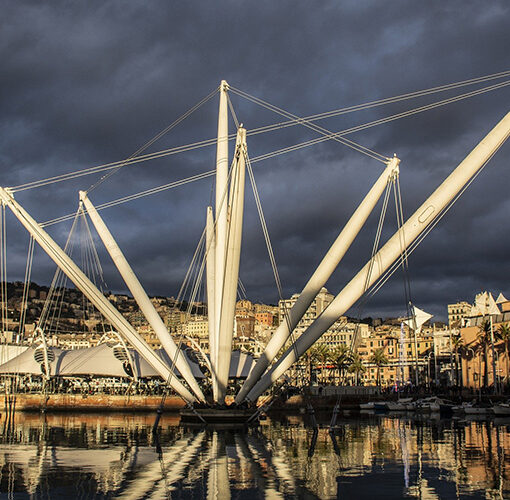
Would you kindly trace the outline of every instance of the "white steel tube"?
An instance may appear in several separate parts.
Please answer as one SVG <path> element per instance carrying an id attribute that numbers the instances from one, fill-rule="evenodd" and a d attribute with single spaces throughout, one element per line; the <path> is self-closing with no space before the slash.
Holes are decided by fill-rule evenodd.
<path id="1" fill-rule="evenodd" d="M 213 340 L 213 350 L 215 353 L 215 357 L 212 361 L 214 369 L 217 370 L 218 359 L 219 327 L 220 322 L 222 298 L 226 253 L 227 227 L 228 185 L 228 171 L 229 167 L 228 152 L 228 101 L 227 97 L 228 85 L 226 81 L 222 80 L 220 86 L 216 164 L 216 193 L 215 206 L 216 228 L 215 273 L 215 326 Z"/>
<path id="2" fill-rule="evenodd" d="M 294 305 L 287 313 L 287 318 L 280 324 L 268 343 L 264 351 L 251 371 L 235 400 L 237 404 L 241 403 L 250 390 L 263 374 L 275 358 L 321 289 L 337 267 L 376 205 L 387 185 L 399 172 L 399 159 L 395 157 L 388 161 L 387 166 L 379 177 L 340 233 L 303 289 Z"/>
<path id="3" fill-rule="evenodd" d="M 175 343 L 162 320 L 121 250 L 111 233 L 87 195 L 86 191 L 80 191 L 79 196 L 103 243 L 124 281 L 131 292 L 141 311 L 156 334 L 162 346 L 172 361 L 172 363 L 175 359 L 175 366 L 181 375 L 188 384 L 199 400 L 205 401 L 205 398 L 196 380 L 193 375 L 189 364 Z"/>
<path id="4" fill-rule="evenodd" d="M 121 314 L 104 296 L 71 259 L 28 213 L 17 203 L 11 193 L 6 189 L 0 187 L 0 200 L 7 205 L 22 224 L 47 254 L 94 305 L 99 311 L 160 375 L 167 383 L 170 379 L 170 386 L 189 403 L 195 402 L 196 399 L 177 378 L 163 361 L 137 333 L 129 323 Z"/>
<path id="5" fill-rule="evenodd" d="M 211 206 L 207 207 L 206 228 L 206 274 L 207 296 L 207 303 L 210 351 L 210 367 L 214 402 L 217 401 L 217 382 L 215 370 L 212 364 L 212 359 L 216 358 L 215 327 L 216 324 L 215 319 L 215 255 L 216 242 L 213 210 Z"/>
<path id="6" fill-rule="evenodd" d="M 373 284 L 392 264 L 401 254 L 429 225 L 454 198 L 470 180 L 485 164 L 506 140 L 510 134 L 510 113 L 508 113 L 471 152 L 407 221 L 388 241 L 375 256 L 373 269 L 370 275 L 369 286 Z M 347 311 L 363 294 L 370 265 L 369 261 L 335 298 L 323 312 L 297 340 L 294 346 L 288 349 L 266 374 L 259 381 L 248 394 L 246 399 L 253 402 L 304 354 L 339 317 Z"/>
<path id="7" fill-rule="evenodd" d="M 223 403 L 225 398 L 228 380 L 231 357 L 235 310 L 238 280 L 243 223 L 245 178 L 246 132 L 244 128 L 238 128 L 235 157 L 231 182 L 231 195 L 228 210 L 229 222 L 228 226 L 227 247 L 223 296 L 221 308 L 219 339 L 217 358 L 218 402 Z"/>

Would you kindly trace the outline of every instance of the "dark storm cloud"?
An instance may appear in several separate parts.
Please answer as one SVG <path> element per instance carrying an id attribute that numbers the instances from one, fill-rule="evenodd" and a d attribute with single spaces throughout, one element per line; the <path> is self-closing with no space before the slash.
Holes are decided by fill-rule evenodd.
<path id="1" fill-rule="evenodd" d="M 3 2 L 0 36 L 1 77 L 0 118 L 0 184 L 8 186 L 125 158 L 218 85 L 222 77 L 234 86 L 301 116 L 509 69 L 508 3 L 504 2 L 276 2 L 51 2 Z M 336 143 L 327 143 L 253 165 L 286 295 L 298 292 L 380 171 L 382 165 Z M 506 270 L 510 244 L 506 226 L 508 218 L 508 144 L 504 147 L 410 260 L 414 302 L 444 318 L 446 303 L 461 299 L 471 300 L 480 289 L 510 292 Z M 384 154 L 398 153 L 402 160 L 401 180 L 405 213 L 409 215 L 507 111 L 510 90 L 505 89 L 352 135 L 353 139 Z M 211 196 L 212 178 L 185 187 L 103 211 L 103 216 L 150 293 L 175 295 L 204 226 L 205 210 Z M 214 147 L 125 168 L 90 194 L 96 204 L 213 168 Z M 271 302 L 278 300 L 252 196 L 248 194 L 241 276 L 251 298 Z M 87 177 L 18 194 L 19 200 L 40 222 L 76 210 L 78 189 L 88 189 L 99 177 Z M 150 151 L 210 138 L 215 134 L 217 103 L 216 99 L 151 147 Z M 378 217 L 375 213 L 327 286 L 337 293 L 369 257 Z M 447 97 L 450 93 L 347 115 L 323 123 L 332 130 L 339 130 Z M 251 157 L 315 137 L 312 132 L 297 127 L 248 139 Z M 402 279 L 398 272 L 366 307 L 366 314 L 388 315 L 404 313 Z M 9 223 L 9 279 L 20 279 L 23 274 L 27 237 L 11 219 Z M 237 114 L 248 129 L 283 119 L 231 95 Z M 54 265 L 38 251 L 35 280 L 49 281 Z M 123 285 L 101 249 L 109 287 L 122 291 Z M 70 223 L 49 230 L 60 243 L 64 243 Z M 386 237 L 395 229 L 394 212 L 388 212 Z"/>

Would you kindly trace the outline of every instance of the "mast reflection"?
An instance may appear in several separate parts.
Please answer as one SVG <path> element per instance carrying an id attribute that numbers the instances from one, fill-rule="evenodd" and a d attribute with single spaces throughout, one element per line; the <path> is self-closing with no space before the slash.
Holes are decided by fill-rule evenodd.
<path id="1" fill-rule="evenodd" d="M 180 427 L 178 416 L 166 415 L 162 417 L 158 434 L 153 434 L 154 415 L 42 415 L 18 413 L 0 438 L 0 492 L 15 498 L 17 492 L 31 497 L 56 496 L 71 498 L 112 497 L 124 499 L 145 498 L 204 498 L 218 500 L 236 498 L 370 498 L 381 488 L 392 497 L 457 498 L 467 495 L 474 497 L 508 498 L 510 494 L 510 481 L 506 458 L 510 455 L 510 420 L 472 421 L 419 421 L 408 418 L 373 417 L 347 420 L 339 418 L 335 432 L 328 432 L 327 424 L 315 432 L 305 426 L 300 416 L 293 416 L 265 421 L 260 427 L 243 430 L 188 429 Z"/>

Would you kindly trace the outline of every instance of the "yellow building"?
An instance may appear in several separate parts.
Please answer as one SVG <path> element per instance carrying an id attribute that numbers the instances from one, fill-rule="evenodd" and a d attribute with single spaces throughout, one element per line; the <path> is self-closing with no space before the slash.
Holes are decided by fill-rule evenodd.
<path id="1" fill-rule="evenodd" d="M 382 349 L 388 363 L 380 367 L 381 386 L 388 386 L 393 385 L 397 382 L 405 383 L 409 381 L 415 382 L 414 374 L 417 363 L 420 374 L 420 381 L 424 381 L 424 375 L 430 375 L 434 343 L 433 332 L 426 330 L 420 333 L 415 342 L 414 335 L 410 335 L 408 329 L 404 327 L 404 338 L 402 343 L 400 339 L 401 335 L 401 328 L 385 325 L 377 328 L 373 335 L 364 339 L 358 349 L 358 353 L 366 367 L 366 371 L 362 377 L 365 383 L 372 384 L 377 383 L 377 366 L 370 361 L 376 350 Z"/>
<path id="2" fill-rule="evenodd" d="M 505 351 L 505 341 L 498 339 L 498 331 L 501 325 L 510 325 L 510 301 L 500 304 L 502 312 L 496 315 L 478 316 L 469 318 L 466 326 L 460 330 L 462 345 L 460 350 L 462 377 L 462 386 L 475 390 L 480 389 L 486 386 L 491 388 L 494 384 L 494 368 L 496 372 L 496 379 L 498 383 L 508 383 L 510 362 Z M 488 325 L 489 332 L 488 337 L 489 342 L 483 343 L 484 322 Z M 492 321 L 493 349 L 490 339 L 490 323 Z"/>

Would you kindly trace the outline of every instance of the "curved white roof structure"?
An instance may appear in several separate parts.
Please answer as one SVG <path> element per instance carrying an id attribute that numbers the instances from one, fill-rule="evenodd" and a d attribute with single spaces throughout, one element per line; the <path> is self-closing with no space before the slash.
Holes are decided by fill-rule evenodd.
<path id="1" fill-rule="evenodd" d="M 17 374 L 44 375 L 44 349 L 42 346 L 37 348 L 31 347 L 20 354 L 0 366 L 0 374 Z M 60 359 L 63 352 L 61 349 L 50 347 L 48 350 L 48 360 L 50 368 L 50 377 L 59 373 L 58 360 Z"/>
<path id="2" fill-rule="evenodd" d="M 48 359 L 50 367 L 50 376 L 79 376 L 132 377 L 134 373 L 143 378 L 155 378 L 161 375 L 134 349 L 129 349 L 127 354 L 123 346 L 104 343 L 95 347 L 72 350 L 63 350 L 53 347 L 48 347 Z M 0 374 L 19 374 L 44 375 L 44 347 L 28 347 L 24 352 L 5 363 L 0 365 Z M 233 351 L 230 365 L 229 378 L 239 378 L 246 379 L 253 365 L 254 360 L 252 355 L 238 351 Z M 185 353 L 187 361 L 191 368 L 193 376 L 198 379 L 204 379 L 205 375 L 200 369 L 199 365 L 195 362 Z M 172 366 L 172 361 L 163 349 L 154 351 L 168 366 Z"/>

